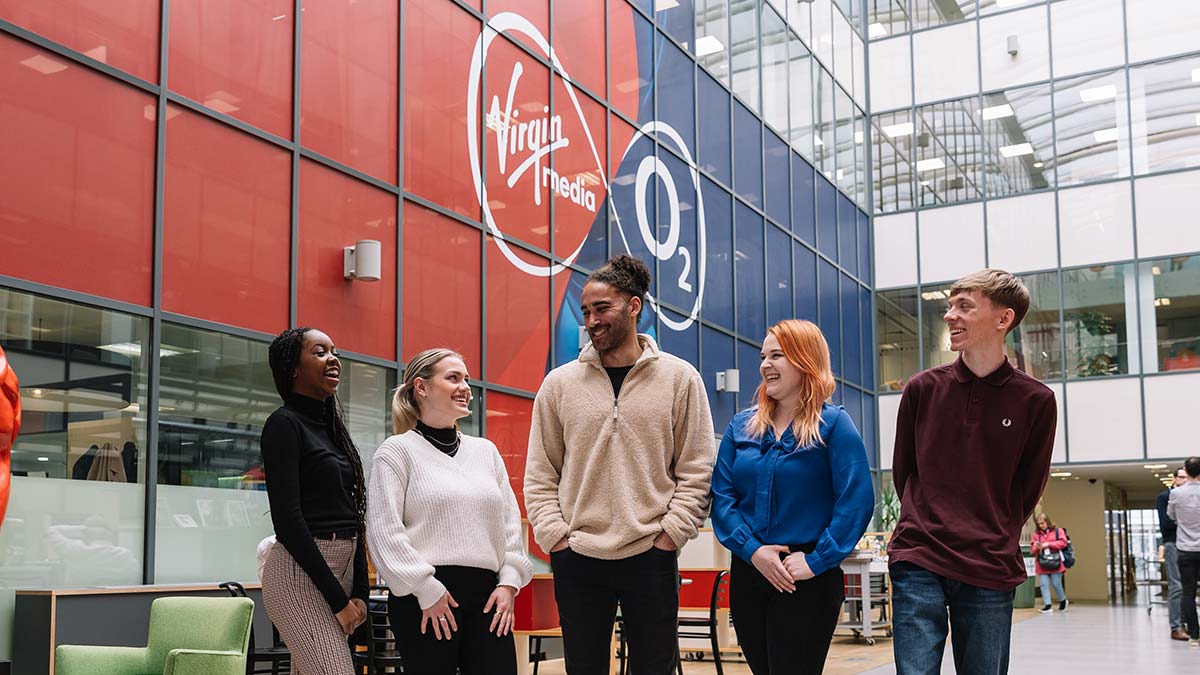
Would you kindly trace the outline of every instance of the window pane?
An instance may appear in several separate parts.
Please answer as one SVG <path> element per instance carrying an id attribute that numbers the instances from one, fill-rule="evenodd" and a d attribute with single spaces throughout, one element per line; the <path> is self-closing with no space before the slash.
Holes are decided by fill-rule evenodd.
<path id="1" fill-rule="evenodd" d="M 817 256 L 812 250 L 799 243 L 793 242 L 793 272 L 796 308 L 795 317 L 801 319 L 807 320 L 815 323 L 818 319 L 817 266 Z"/>
<path id="2" fill-rule="evenodd" d="M 754 339 L 761 339 L 766 330 L 763 223 L 762 217 L 743 204 L 738 203 L 736 207 L 736 232 L 737 246 L 735 259 L 737 304 L 737 331 L 740 335 Z"/>
<path id="3" fill-rule="evenodd" d="M 1007 335 L 1006 342 L 1010 359 L 1015 367 L 1040 380 L 1058 379 L 1062 377 L 1061 338 L 1059 318 L 1059 284 L 1057 271 L 1019 277 L 1031 293 L 1031 302 L 1028 312 L 1021 323 Z"/>
<path id="4" fill-rule="evenodd" d="M 1126 0 L 1126 17 L 1128 25 L 1128 46 L 1130 62 L 1135 62 L 1188 52 L 1196 49 L 1196 36 L 1200 30 L 1200 4 L 1190 0 Z"/>
<path id="5" fill-rule="evenodd" d="M 511 486 L 524 514 L 523 479 L 528 443 L 528 438 L 532 420 L 533 399 L 493 391 L 488 391 L 486 416 L 487 424 L 487 436 L 496 446 L 505 464 L 510 480 Z"/>
<path id="6" fill-rule="evenodd" d="M 737 3 L 731 7 L 732 91 L 737 95 L 754 111 L 759 111 L 759 57 L 756 2 Z"/>
<path id="7" fill-rule="evenodd" d="M 913 36 L 914 95 L 916 104 L 967 96 L 979 91 L 979 67 L 977 30 L 974 22 L 965 22 L 935 30 L 920 32 Z"/>
<path id="8" fill-rule="evenodd" d="M 515 266 L 499 248 L 495 239 L 489 235 L 487 245 L 487 268 L 486 301 L 489 309 L 487 325 L 487 371 L 482 375 L 490 382 L 533 392 L 538 389 L 545 375 L 550 343 L 550 286 L 548 278 L 530 275 Z M 546 267 L 550 261 L 514 248 L 512 253 L 527 265 Z M 520 303 L 513 303 L 512 298 L 522 298 Z"/>
<path id="9" fill-rule="evenodd" d="M 609 0 L 608 44 L 610 55 L 609 92 L 611 106 L 640 124 L 654 119 L 653 101 L 654 29 L 650 23 L 620 0 Z M 590 33 L 586 39 L 595 39 Z"/>
<path id="10" fill-rule="evenodd" d="M 335 337 L 339 348 L 390 360 L 396 359 L 396 198 L 392 194 L 306 159 L 301 159 L 299 174 L 298 324 L 316 326 Z M 344 277 L 344 247 L 360 240 L 375 240 L 380 244 L 380 278 L 378 283 L 348 283 Z"/>
<path id="11" fill-rule="evenodd" d="M 1200 369 L 1200 255 L 1179 256 L 1141 263 L 1140 274 L 1143 286 L 1142 312 L 1153 319 L 1158 371 L 1171 371 Z M 1153 298 L 1149 298 L 1145 288 L 1152 284 Z M 1148 363 L 1146 372 L 1155 372 Z M 1149 336 L 1144 326 L 1143 334 L 1147 340 Z"/>
<path id="12" fill-rule="evenodd" d="M 304 17 L 302 23 L 301 142 L 304 146 L 387 182 L 395 184 L 397 170 L 398 4 L 384 0 L 360 0 L 354 3 L 319 2 L 310 0 L 304 4 Z"/>
<path id="13" fill-rule="evenodd" d="M 908 0 L 867 0 L 867 13 L 866 20 L 868 38 L 875 39 L 907 32 L 908 10 Z"/>
<path id="14" fill-rule="evenodd" d="M 1137 365 L 1131 361 L 1137 358 L 1136 341 L 1137 325 L 1129 320 L 1135 316 L 1135 286 L 1133 265 L 1098 265 L 1090 268 L 1063 271 L 1063 284 L 1067 378 L 1095 377 L 1137 372 Z"/>
<path id="15" fill-rule="evenodd" d="M 807 48 L 795 36 L 789 36 L 788 46 L 789 70 L 789 96 L 790 100 L 789 117 L 789 137 L 792 147 L 809 159 L 813 158 L 814 131 L 813 126 L 813 87 L 811 65 L 811 56 Z"/>
<path id="16" fill-rule="evenodd" d="M 144 418 L 147 390 L 147 363 L 141 355 L 149 343 L 149 320 L 0 288 L 0 339 L 10 364 L 20 381 L 24 424 L 11 453 L 13 476 L 137 483 L 144 475 L 145 430 Z"/>
<path id="17" fill-rule="evenodd" d="M 883 111 L 899 108 L 906 108 L 912 105 L 912 64 L 911 41 L 907 36 L 894 39 L 872 42 L 870 48 L 871 76 L 869 84 L 872 100 L 872 110 Z"/>
<path id="18" fill-rule="evenodd" d="M 927 369 L 953 362 L 958 355 L 950 350 L 949 339 L 949 330 L 943 318 L 946 311 L 951 285 L 942 286 L 922 286 L 921 291 L 921 318 L 924 359 L 922 368 Z"/>
<path id="19" fill-rule="evenodd" d="M 659 147 L 658 158 L 666 174 L 653 179 L 657 192 L 658 213 L 654 256 L 646 258 L 652 265 L 657 257 L 658 298 L 690 314 L 696 305 L 699 270 L 695 256 L 699 251 L 697 244 L 697 195 L 690 168 L 681 159 Z"/>
<path id="20" fill-rule="evenodd" d="M 739 393 L 717 392 L 714 386 L 706 386 L 711 382 L 715 382 L 715 373 L 735 368 L 735 338 L 706 326 L 701 328 L 702 345 L 701 350 L 703 367 L 701 372 L 707 394 L 716 432 L 722 434 L 738 409 L 737 400 Z M 747 384 L 752 381 L 747 379 Z"/>
<path id="21" fill-rule="evenodd" d="M 288 323 L 291 172 L 291 153 L 197 114 L 173 107 L 168 108 L 163 223 L 163 307 L 168 311 L 272 333 L 282 330 Z"/>
<path id="22" fill-rule="evenodd" d="M 0 268 L 3 274 L 143 305 L 151 304 L 156 99 L 88 69 L 75 65 L 7 35 L 0 35 L 0 86 L 4 103 L 0 113 L 0 182 L 4 192 L 0 204 Z"/>
<path id="23" fill-rule="evenodd" d="M 835 95 L 836 105 L 836 129 L 835 133 L 837 154 L 834 181 L 837 186 L 850 195 L 855 194 L 856 189 L 854 119 L 856 111 L 848 94 L 840 87 L 836 87 Z"/>
<path id="24" fill-rule="evenodd" d="M 682 359 L 695 366 L 699 363 L 698 324 L 692 322 L 683 331 L 672 328 L 668 321 L 675 325 L 682 325 L 687 318 L 683 315 L 667 309 L 663 309 L 660 313 L 660 319 L 657 324 L 657 333 L 659 337 L 661 349 Z"/>
<path id="25" fill-rule="evenodd" d="M 693 18 L 694 14 L 693 3 L 703 4 L 703 0 L 672 0 L 672 2 L 659 2 L 655 3 L 654 11 L 655 19 L 662 28 L 686 49 L 690 49 L 693 42 L 693 33 L 695 29 Z"/>
<path id="26" fill-rule="evenodd" d="M 838 202 L 838 230 L 839 252 L 838 263 L 846 271 L 852 275 L 858 276 L 857 254 L 858 250 L 857 234 L 857 211 L 852 202 L 843 195 L 839 195 Z"/>
<path id="27" fill-rule="evenodd" d="M 956 22 L 973 17 L 977 9 L 977 0 L 909 0 L 910 9 L 912 13 L 913 29 L 921 28 Z"/>
<path id="28" fill-rule="evenodd" d="M 479 231 L 410 202 L 405 202 L 403 214 L 402 321 L 402 361 L 406 361 L 422 349 L 448 346 L 464 355 L 469 370 L 478 378 L 482 378 L 481 357 L 481 255 Z"/>
<path id="29" fill-rule="evenodd" d="M 1034 6 L 1026 10 L 1006 13 L 1000 16 L 986 18 L 980 22 L 980 51 L 982 84 L 985 91 L 1012 87 L 1018 85 L 1050 79 L 1050 44 L 1047 12 L 1045 6 Z M 1123 47 L 1118 43 L 1112 51 L 1120 53 Z M 1115 22 L 1119 29 L 1121 21 L 1119 12 Z M 1059 66 L 1057 52 L 1054 63 Z"/>
<path id="30" fill-rule="evenodd" d="M 860 343 L 861 334 L 860 323 L 862 317 L 859 305 L 859 285 L 851 278 L 843 274 L 840 281 L 842 331 L 843 365 L 842 377 L 855 384 L 862 384 L 862 359 L 863 349 Z"/>
<path id="31" fill-rule="evenodd" d="M 916 166 L 920 207 L 977 199 L 981 197 L 979 182 L 979 166 L 982 160 L 982 147 L 978 117 L 975 113 L 979 99 L 974 96 L 968 98 L 917 108 L 916 141 Z"/>
<path id="32" fill-rule="evenodd" d="M 762 80 L 763 88 L 762 115 L 765 122 L 781 133 L 788 129 L 788 58 L 787 47 L 788 31 L 784 22 L 768 5 L 764 4 L 761 11 L 762 49 Z"/>
<path id="33" fill-rule="evenodd" d="M 762 197 L 762 127 L 760 121 L 744 106 L 739 102 L 734 105 L 734 181 L 735 191 L 744 199 L 761 208 L 763 204 Z"/>
<path id="34" fill-rule="evenodd" d="M 837 376 L 843 376 L 842 361 L 842 345 L 841 322 L 839 306 L 840 291 L 839 284 L 839 275 L 835 267 L 824 260 L 819 258 L 818 262 L 819 288 L 819 319 L 818 324 L 829 345 L 833 372 Z"/>
<path id="35" fill-rule="evenodd" d="M 1132 68 L 1130 72 L 1134 163 L 1134 169 L 1137 174 L 1200 166 L 1200 57 L 1192 57 Z"/>
<path id="36" fill-rule="evenodd" d="M 704 66 L 726 86 L 730 85 L 728 60 L 729 28 L 726 0 L 694 0 L 696 4 L 695 53 L 699 63 Z"/>
<path id="37" fill-rule="evenodd" d="M 570 140 L 570 146 L 558 148 L 552 155 L 552 168 L 541 162 L 540 180 L 554 203 L 554 253 L 562 258 L 595 268 L 597 263 L 589 265 L 587 261 L 599 258 L 599 265 L 607 258 L 604 251 L 607 222 L 606 178 L 608 174 L 605 149 L 607 141 L 606 111 L 602 104 L 573 88 L 568 88 L 566 80 L 558 76 L 553 76 L 554 125 L 560 120 L 563 137 Z M 580 249 L 590 234 L 592 238 L 585 251 Z"/>
<path id="38" fill-rule="evenodd" d="M 699 166 L 727 185 L 732 185 L 730 165 L 731 153 L 730 96 L 715 80 L 702 72 L 698 76 L 698 113 L 700 133 L 699 146 Z"/>
<path id="39" fill-rule="evenodd" d="M 210 108 L 286 138 L 292 136 L 292 111 L 294 2 L 290 0 L 175 0 L 170 4 L 169 88 Z"/>
<path id="40" fill-rule="evenodd" d="M 1129 175 L 1129 135 L 1125 80 L 1123 70 L 1110 73 L 1087 76 L 1055 83 L 1056 149 L 1058 164 L 1057 174 L 1059 186 L 1072 185 L 1102 179 Z"/>
<path id="41" fill-rule="evenodd" d="M 909 377 L 920 370 L 920 356 L 918 344 L 917 303 L 917 289 L 911 288 L 877 292 L 876 297 L 876 314 L 877 348 L 879 356 L 879 387 L 881 391 L 901 391 Z"/>
<path id="42" fill-rule="evenodd" d="M 765 210 L 767 215 L 787 229 L 790 213 L 789 159 L 793 154 L 787 145 L 771 131 L 764 129 L 764 166 Z M 803 195 L 796 195 L 796 198 L 803 198 Z"/>
<path id="43" fill-rule="evenodd" d="M 83 53 L 92 58 L 151 82 L 157 82 L 160 23 L 160 0 L 127 0 L 123 2 L 97 2 L 93 0 L 0 0 L 0 17 L 30 31 Z"/>
<path id="44" fill-rule="evenodd" d="M 785 232 L 775 225 L 767 223 L 766 231 L 767 315 L 767 325 L 769 326 L 793 316 L 792 304 L 794 295 L 792 279 L 791 239 Z"/>
<path id="45" fill-rule="evenodd" d="M 683 140 L 688 154 L 695 158 L 695 94 L 693 62 L 684 52 L 668 42 L 664 41 L 659 50 L 659 61 L 657 73 L 658 119 L 672 127 Z"/>
<path id="46" fill-rule="evenodd" d="M 734 251 L 732 237 L 733 217 L 731 195 L 707 179 L 702 179 L 702 193 L 705 209 L 707 262 L 703 318 L 730 330 L 734 330 L 733 307 L 733 269 Z"/>
<path id="47" fill-rule="evenodd" d="M 605 18 L 605 0 L 570 0 L 565 2 L 560 1 L 555 3 L 553 15 L 554 30 L 553 35 L 555 53 L 573 83 L 582 85 L 603 98 L 605 91 L 605 41 L 597 38 L 596 27 L 603 25 Z"/>
<path id="48" fill-rule="evenodd" d="M 445 82 L 468 82 L 473 49 L 480 32 L 480 22 L 451 3 L 440 0 L 412 0 L 406 4 L 405 16 L 404 143 L 404 188 L 471 219 L 480 219 L 480 191 L 472 175 L 463 88 L 445 86 Z M 486 121 L 480 127 L 503 127 L 504 119 L 490 117 L 490 100 L 477 102 L 474 113 Z M 508 76 L 491 77 L 493 92 L 504 90 L 496 105 L 507 101 Z M 496 154 L 496 145 L 484 151 L 491 157 Z M 481 129 L 474 129 L 477 144 L 482 136 Z M 513 108 L 518 110 L 524 101 L 515 99 Z M 516 115 L 509 125 L 515 131 Z"/>
<path id="49" fill-rule="evenodd" d="M 816 240 L 816 224 L 814 184 L 815 178 L 813 167 L 797 155 L 792 153 L 791 158 L 792 171 L 791 184 L 792 204 L 791 223 L 792 231 L 811 246 L 815 246 Z"/>
<path id="50" fill-rule="evenodd" d="M 818 234 L 817 238 L 818 250 L 831 260 L 837 260 L 838 255 L 837 208 L 838 193 L 834 187 L 826 180 L 817 177 L 816 210 L 816 215 Z"/>
<path id="51" fill-rule="evenodd" d="M 913 207 L 913 159 L 917 148 L 915 142 L 917 137 L 911 114 L 907 109 L 875 116 L 872 123 L 874 205 L 877 212 L 888 213 Z"/>
<path id="52" fill-rule="evenodd" d="M 1123 0 L 1066 0 L 1050 4 L 1054 74 L 1055 78 L 1117 66 L 1124 62 L 1124 37 Z M 1160 24 L 1170 24 L 1176 17 L 1163 11 L 1160 15 Z"/>
<path id="53" fill-rule="evenodd" d="M 835 123 L 834 114 L 834 86 L 832 78 L 826 70 L 818 67 L 815 71 L 817 76 L 817 87 L 813 94 L 814 105 L 814 166 L 828 178 L 833 180 L 835 143 L 834 134 Z"/>
<path id="54" fill-rule="evenodd" d="M 1053 136 L 1050 85 L 1042 85 L 984 95 L 984 106 L 976 116 L 981 120 L 986 149 L 983 179 L 989 196 L 1002 196 L 1047 188 L 1053 186 Z"/>

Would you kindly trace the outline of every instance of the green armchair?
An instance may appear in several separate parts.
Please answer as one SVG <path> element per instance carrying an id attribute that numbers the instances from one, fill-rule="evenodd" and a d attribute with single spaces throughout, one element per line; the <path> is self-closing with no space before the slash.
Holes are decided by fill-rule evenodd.
<path id="1" fill-rule="evenodd" d="M 55 652 L 55 675 L 94 675 L 100 673 L 108 675 L 244 675 L 254 604 L 252 600 L 245 598 L 165 597 L 154 600 L 151 609 L 148 642 L 145 648 L 65 645 L 58 646 Z"/>

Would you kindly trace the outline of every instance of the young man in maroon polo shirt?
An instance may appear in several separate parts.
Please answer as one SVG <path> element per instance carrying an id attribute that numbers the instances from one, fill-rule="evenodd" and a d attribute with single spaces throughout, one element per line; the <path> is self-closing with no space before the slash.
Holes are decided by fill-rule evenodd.
<path id="1" fill-rule="evenodd" d="M 1056 406 L 1053 392 L 1035 379 L 1013 368 L 1005 354 L 1005 336 L 1025 318 L 1031 295 L 1021 281 L 1005 271 L 986 269 L 962 278 L 953 285 L 944 319 L 949 330 L 950 347 L 960 355 L 954 363 L 920 372 L 909 380 L 898 407 L 892 476 L 902 512 L 889 546 L 890 573 L 893 585 L 894 651 L 898 675 L 933 675 L 939 673 L 949 626 L 957 673 L 997 675 L 1008 671 L 1013 590 L 1027 578 L 1018 539 L 1047 482 L 1056 426 Z"/>

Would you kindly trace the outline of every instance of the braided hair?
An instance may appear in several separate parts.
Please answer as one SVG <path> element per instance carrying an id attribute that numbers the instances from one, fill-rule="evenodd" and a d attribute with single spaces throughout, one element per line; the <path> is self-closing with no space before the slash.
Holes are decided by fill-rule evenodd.
<path id="1" fill-rule="evenodd" d="M 354 498 L 360 536 L 365 532 L 366 494 L 364 472 L 361 458 L 343 420 L 344 414 L 339 398 L 335 395 L 325 399 L 324 404 L 326 417 L 331 421 L 331 438 L 339 449 L 345 454 L 353 468 L 355 477 Z M 305 334 L 313 329 L 309 326 L 286 329 L 273 340 L 269 348 L 268 356 L 274 384 L 281 399 L 286 400 L 292 391 L 293 372 L 299 362 Z"/>
<path id="2" fill-rule="evenodd" d="M 596 282 L 603 283 L 631 297 L 638 297 L 642 302 L 644 307 L 652 277 L 647 265 L 641 260 L 629 254 L 622 254 L 610 258 L 607 262 L 588 277 L 587 282 Z M 642 314 L 639 308 L 638 319 Z"/>

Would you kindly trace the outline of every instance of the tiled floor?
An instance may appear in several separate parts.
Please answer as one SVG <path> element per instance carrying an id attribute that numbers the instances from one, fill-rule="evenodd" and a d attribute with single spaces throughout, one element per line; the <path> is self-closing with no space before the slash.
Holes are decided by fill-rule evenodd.
<path id="1" fill-rule="evenodd" d="M 1064 613 L 1041 615 L 1031 610 L 1019 610 L 1014 619 L 1010 673 L 1016 675 L 1050 672 L 1056 675 L 1080 674 L 1095 675 L 1200 675 L 1200 648 L 1189 647 L 1186 642 L 1170 641 L 1166 612 L 1157 610 L 1148 616 L 1143 606 L 1077 605 Z M 824 675 L 893 675 L 891 640 L 883 640 L 871 647 L 838 637 L 832 646 Z M 710 675 L 716 672 L 711 662 L 684 663 L 685 675 Z M 539 670 L 546 675 L 563 675 L 562 661 L 550 661 Z M 749 669 L 742 663 L 725 665 L 725 675 L 750 675 Z M 941 671 L 945 674 L 954 674 L 952 655 L 948 647 Z"/>

